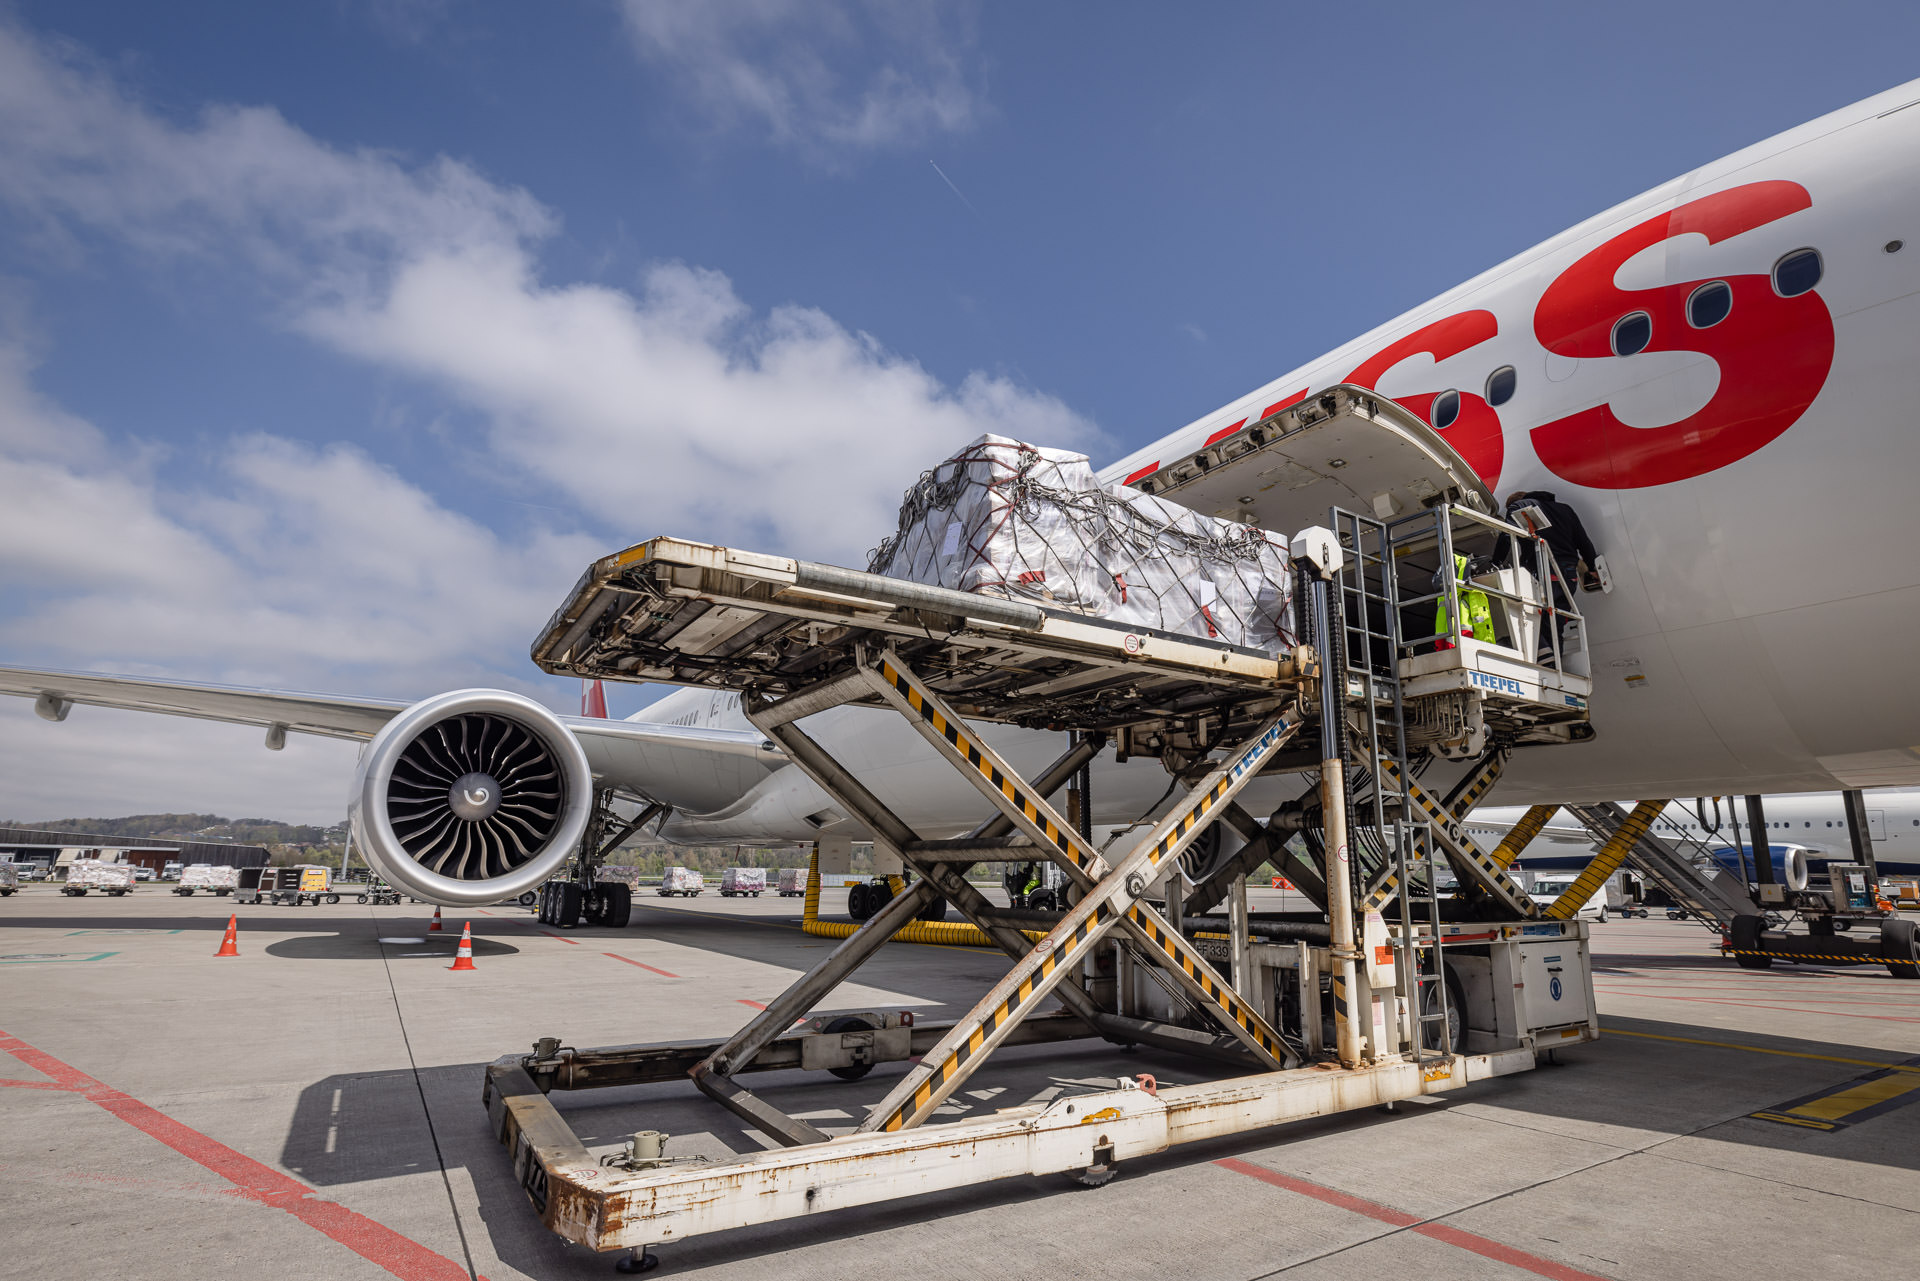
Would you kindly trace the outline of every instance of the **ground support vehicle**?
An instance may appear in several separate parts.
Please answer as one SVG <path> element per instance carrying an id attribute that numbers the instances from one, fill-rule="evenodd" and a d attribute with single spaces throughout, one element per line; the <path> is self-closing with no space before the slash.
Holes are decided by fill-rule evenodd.
<path id="1" fill-rule="evenodd" d="M 313 905 L 322 902 L 338 903 L 339 895 L 331 890 L 329 868 L 310 865 L 293 867 L 241 868 L 233 898 L 240 903 L 268 903 L 274 905 Z"/>
<path id="2" fill-rule="evenodd" d="M 761 868 L 728 868 L 723 870 L 719 893 L 724 897 L 758 897 L 766 889 L 766 870 Z"/>
<path id="3" fill-rule="evenodd" d="M 676 866 L 664 868 L 660 886 L 655 890 L 658 897 L 671 897 L 675 896 L 696 897 L 705 889 L 704 877 L 699 871 L 689 868 Z"/>
<path id="4" fill-rule="evenodd" d="M 69 863 L 67 880 L 61 892 L 69 896 L 84 896 L 92 889 L 109 896 L 120 897 L 132 892 L 135 884 L 134 865 L 106 862 L 97 859 L 79 858 Z"/>
<path id="5" fill-rule="evenodd" d="M 298 865 L 299 878 L 294 889 L 293 905 L 328 903 L 337 905 L 341 895 L 332 888 L 332 869 L 324 865 Z"/>
<path id="6" fill-rule="evenodd" d="M 807 869 L 789 868 L 781 868 L 776 890 L 780 897 L 804 897 L 809 883 L 809 874 Z"/>
<path id="7" fill-rule="evenodd" d="M 356 896 L 356 902 L 360 904 L 387 905 L 398 905 L 402 896 L 389 885 L 377 878 L 368 882 Z"/>
<path id="8" fill-rule="evenodd" d="M 195 892 L 204 890 L 217 896 L 230 895 L 239 882 L 240 868 L 221 865 L 195 864 L 187 867 L 181 872 L 179 883 L 172 892 L 181 896 L 192 896 Z"/>
<path id="9" fill-rule="evenodd" d="M 18 867 L 10 862 L 0 862 L 0 897 L 10 897 L 19 888 L 20 880 Z"/>
<path id="10" fill-rule="evenodd" d="M 875 855 L 918 874 L 813 969 L 723 1043 L 574 1049 L 549 1036 L 491 1066 L 482 1098 L 524 1190 L 551 1231 L 596 1250 L 630 1249 L 623 1272 L 651 1267 L 648 1246 L 690 1236 L 1018 1175 L 1064 1172 L 1101 1184 L 1126 1160 L 1182 1143 L 1443 1090 L 1534 1066 L 1536 1053 L 1597 1038 L 1584 924 L 1561 899 L 1543 911 L 1504 870 L 1518 849 L 1480 850 L 1461 822 L 1499 776 L 1508 752 L 1585 738 L 1588 680 L 1561 659 L 1536 663 L 1532 644 L 1458 643 L 1431 662 L 1441 634 L 1423 635 L 1440 594 L 1461 618 L 1451 573 L 1438 593 L 1422 595 L 1463 539 L 1531 536 L 1491 517 L 1492 498 L 1424 423 L 1370 394 L 1342 389 L 1260 425 L 1278 437 L 1325 425 L 1340 457 L 1422 468 L 1431 505 L 1368 504 L 1415 513 L 1389 522 L 1341 509 L 1294 540 L 1305 643 L 1278 654 L 1117 627 L 1052 609 L 662 538 L 596 563 L 535 645 L 534 660 L 552 673 L 739 689 L 749 718 L 875 842 Z M 796 1024 L 935 897 L 945 897 L 1014 963 L 962 1018 L 940 1026 Z M 547 1098 L 549 1091 L 684 1078 L 781 1147 L 714 1163 L 593 1157 Z M 927 1122 L 1001 1045 L 1081 1038 L 1168 1048 L 1227 1071 L 1228 1079 L 1164 1088 L 1120 1070 L 1115 1088 L 945 1123 Z M 983 820 L 965 836 L 930 837 L 914 830 L 801 726 L 804 717 L 851 702 L 896 712 L 983 798 Z M 1178 798 L 1132 847 L 1100 850 L 1047 799 L 1114 742 L 1169 767 Z M 750 1092 L 738 1078 L 771 1067 L 845 1068 L 916 1059 L 877 1103 L 848 1104 L 858 1130 L 834 1138 Z M 970 866 L 1044 858 L 1074 885 L 1073 906 L 1052 912 L 995 908 L 965 877 Z M 966 727 L 984 719 L 1070 728 L 1072 746 L 1037 779 L 1027 780 Z M 1244 894 L 1248 870 L 1272 859 L 1321 911 L 1253 917 Z M 1264 823 L 1237 804 L 1248 784 L 1266 773 L 1312 776 L 1311 806 L 1288 801 Z M 1488 587 L 1512 620 L 1535 626 L 1555 612 L 1541 578 Z M 1442 798 L 1414 779 L 1414 755 L 1463 767 Z M 1197 837 L 1220 822 L 1243 839 L 1190 863 Z M 731 626 L 687 630 L 683 612 L 719 609 Z M 1443 862 L 1462 892 L 1442 892 Z"/>

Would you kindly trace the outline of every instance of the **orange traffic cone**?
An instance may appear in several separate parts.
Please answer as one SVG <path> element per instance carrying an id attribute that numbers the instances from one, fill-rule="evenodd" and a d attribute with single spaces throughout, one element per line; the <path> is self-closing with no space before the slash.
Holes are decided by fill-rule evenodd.
<path id="1" fill-rule="evenodd" d="M 462 939 L 458 947 L 454 964 L 449 969 L 456 971 L 470 971 L 476 969 L 472 957 L 471 928 L 470 922 L 465 924 Z"/>
<path id="2" fill-rule="evenodd" d="M 440 906 L 436 905 L 433 918 L 428 928 L 428 932 L 437 932 L 443 930 L 442 919 L 442 915 Z"/>
<path id="3" fill-rule="evenodd" d="M 230 917 L 220 949 L 215 954 L 215 958 L 226 957 L 238 957 L 240 954 L 237 947 L 237 913 Z"/>

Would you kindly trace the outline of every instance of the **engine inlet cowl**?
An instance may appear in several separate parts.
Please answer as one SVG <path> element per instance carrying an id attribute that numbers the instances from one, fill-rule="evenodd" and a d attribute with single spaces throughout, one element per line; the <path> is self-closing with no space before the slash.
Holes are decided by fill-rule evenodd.
<path id="1" fill-rule="evenodd" d="M 354 834 L 368 861 L 387 881 L 417 897 L 454 907 L 484 904 L 512 897 L 550 878 L 578 844 L 591 808 L 592 781 L 585 755 L 573 734 L 547 709 L 521 695 L 495 690 L 461 690 L 416 703 L 381 729 L 363 754 L 352 801 Z"/>

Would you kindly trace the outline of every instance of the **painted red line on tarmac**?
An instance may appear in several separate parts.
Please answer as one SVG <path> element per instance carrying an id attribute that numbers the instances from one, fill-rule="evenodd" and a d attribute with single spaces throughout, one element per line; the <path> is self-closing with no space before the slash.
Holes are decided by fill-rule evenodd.
<path id="1" fill-rule="evenodd" d="M 1414 1226 L 1420 1222 L 1419 1218 L 1363 1198 L 1285 1175 L 1273 1170 L 1233 1158 L 1216 1161 L 1221 1167 L 1296 1193 L 1402 1228 Z"/>
<path id="2" fill-rule="evenodd" d="M 545 930 L 536 930 L 538 932 L 567 943 L 571 945 L 579 945 L 576 940 Z"/>
<path id="3" fill-rule="evenodd" d="M 609 957 L 649 971 L 660 976 L 677 979 L 681 976 L 618 954 L 606 953 L 602 954 Z"/>
<path id="4" fill-rule="evenodd" d="M 1214 1162 L 1219 1166 L 1279 1187 L 1433 1239 L 1555 1281 L 1605 1281 L 1609 1279 L 1547 1259 L 1463 1230 L 1429 1221 L 1354 1195 L 1314 1184 L 1245 1161 L 1229 1158 Z"/>
<path id="5" fill-rule="evenodd" d="M 231 1183 L 242 1198 L 286 1212 L 403 1281 L 459 1281 L 470 1276 L 466 1268 L 391 1229 L 337 1203 L 315 1200 L 312 1188 L 230 1148 L 0 1030 L 0 1051 L 55 1079 L 70 1091 L 80 1093 L 99 1107 Z"/>
<path id="6" fill-rule="evenodd" d="M 767 1006 L 756 1001 L 745 999 L 739 999 L 737 1003 L 747 1005 L 758 1010 L 765 1010 Z"/>
<path id="7" fill-rule="evenodd" d="M 18 1079 L 0 1079 L 0 1087 L 37 1089 L 70 1092 L 74 1091 L 77 1087 L 56 1082 L 47 1082 Z"/>

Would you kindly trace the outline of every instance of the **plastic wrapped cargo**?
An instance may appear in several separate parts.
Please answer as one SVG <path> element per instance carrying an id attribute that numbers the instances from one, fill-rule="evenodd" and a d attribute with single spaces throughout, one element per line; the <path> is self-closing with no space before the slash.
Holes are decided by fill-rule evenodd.
<path id="1" fill-rule="evenodd" d="M 704 877 L 699 871 L 684 867 L 674 866 L 663 869 L 661 887 L 655 892 L 660 896 L 698 896 L 704 889 Z"/>
<path id="2" fill-rule="evenodd" d="M 806 868 L 782 868 L 779 873 L 778 892 L 781 897 L 798 897 L 805 893 L 809 874 Z"/>
<path id="3" fill-rule="evenodd" d="M 721 896 L 758 896 L 766 889 L 766 871 L 762 868 L 729 867 L 723 870 L 720 889 Z"/>
<path id="4" fill-rule="evenodd" d="M 193 864 L 183 869 L 174 892 L 182 896 L 191 896 L 194 892 L 202 890 L 221 896 L 229 892 L 238 884 L 238 868 L 205 864 Z"/>
<path id="5" fill-rule="evenodd" d="M 988 434 L 921 476 L 903 500 L 896 532 L 870 555 L 869 571 L 932 585 L 1023 600 L 1143 629 L 1211 639 L 1271 652 L 1295 644 L 1290 571 L 1285 540 L 1259 528 L 1210 517 L 1121 486 L 1102 487 L 1085 456 Z"/>

